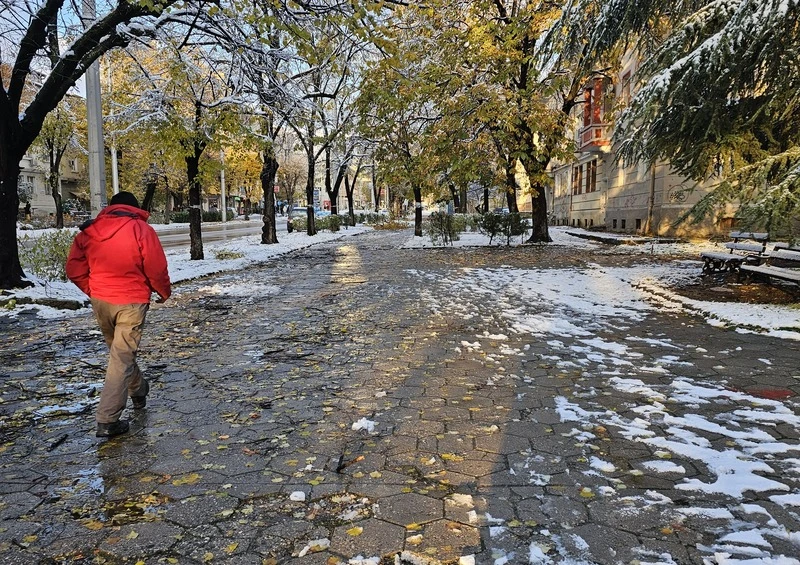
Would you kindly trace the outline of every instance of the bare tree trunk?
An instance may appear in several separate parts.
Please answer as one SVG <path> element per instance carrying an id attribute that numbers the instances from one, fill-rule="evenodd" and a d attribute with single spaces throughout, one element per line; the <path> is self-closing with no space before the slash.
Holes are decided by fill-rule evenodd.
<path id="1" fill-rule="evenodd" d="M 201 188 L 199 176 L 199 164 L 200 152 L 196 150 L 194 155 L 185 158 L 189 188 L 188 200 L 189 208 L 190 248 L 190 256 L 191 260 L 200 260 L 204 259 L 203 247 L 201 230 L 202 214 L 200 197 L 201 193 Z"/>
<path id="2" fill-rule="evenodd" d="M 4 167 L 0 163 L 0 169 L 7 171 L 0 179 L 0 288 L 7 289 L 33 286 L 32 282 L 26 280 L 19 259 L 19 254 L 16 230 L 16 226 L 19 204 L 17 189 L 19 170 L 18 164 Z M 9 157 L 0 154 L 0 162 L 4 161 L 8 164 Z M 5 145 L 0 143 L 0 152 L 5 153 Z"/>
<path id="3" fill-rule="evenodd" d="M 169 179 L 165 175 L 165 196 L 166 200 L 165 205 L 165 216 L 164 220 L 165 224 L 170 224 L 172 210 L 173 198 L 172 194 L 169 188 Z"/>
<path id="4" fill-rule="evenodd" d="M 155 193 L 157 186 L 157 177 L 148 173 L 146 178 L 145 189 L 145 194 L 142 203 L 141 208 L 146 211 L 151 212 Z"/>
<path id="5" fill-rule="evenodd" d="M 64 226 L 63 202 L 61 193 L 59 189 L 58 176 L 53 176 L 52 170 L 47 182 L 50 184 L 51 193 L 56 210 L 55 217 L 55 227 L 61 230 Z"/>
<path id="6" fill-rule="evenodd" d="M 337 209 L 336 198 L 338 194 L 336 196 L 332 193 L 334 192 L 333 184 L 331 180 L 331 148 L 328 146 L 325 150 L 325 190 L 331 200 L 331 214 L 336 214 L 338 213 Z"/>
<path id="7" fill-rule="evenodd" d="M 15 139 L 7 125 L 15 123 L 16 115 L 0 120 L 0 136 L 4 140 L 0 145 L 0 289 L 21 288 L 34 285 L 26 279 L 20 263 L 16 229 L 19 208 L 18 179 L 20 172 L 19 164 L 21 156 L 14 145 Z"/>
<path id="8" fill-rule="evenodd" d="M 356 224 L 354 209 L 354 192 L 359 170 L 360 172 L 360 166 L 357 170 L 352 184 L 350 182 L 349 175 L 344 176 L 344 181 L 346 197 L 348 204 L 348 209 L 349 225 L 355 226 Z"/>
<path id="9" fill-rule="evenodd" d="M 279 166 L 274 151 L 274 147 L 271 143 L 265 148 L 264 155 L 264 160 L 260 176 L 261 184 L 264 197 L 263 225 L 261 243 L 264 244 L 278 244 L 276 225 L 275 196 L 274 190 L 275 180 Z"/>
<path id="10" fill-rule="evenodd" d="M 453 183 L 448 183 L 448 185 L 454 205 L 454 210 L 457 212 L 462 212 L 461 207 L 461 203 L 459 191 L 458 191 Z"/>
<path id="11" fill-rule="evenodd" d="M 307 235 L 311 236 L 316 235 L 315 216 L 313 204 L 314 198 L 314 187 L 315 165 L 312 151 L 308 156 L 308 175 L 306 185 L 307 213 Z"/>
<path id="12" fill-rule="evenodd" d="M 417 185 L 418 186 L 414 186 L 413 191 L 415 202 L 415 222 L 414 235 L 417 237 L 422 237 L 422 208 L 421 191 L 421 187 Z"/>
<path id="13" fill-rule="evenodd" d="M 541 184 L 537 184 L 533 189 L 532 200 L 532 228 L 531 235 L 527 241 L 529 243 L 552 242 L 549 232 L 547 217 L 547 204 L 545 190 Z"/>
<path id="14" fill-rule="evenodd" d="M 516 197 L 517 193 L 515 163 L 513 159 L 509 159 L 504 163 L 506 182 L 506 194 L 507 206 L 511 214 L 518 214 L 519 210 Z"/>

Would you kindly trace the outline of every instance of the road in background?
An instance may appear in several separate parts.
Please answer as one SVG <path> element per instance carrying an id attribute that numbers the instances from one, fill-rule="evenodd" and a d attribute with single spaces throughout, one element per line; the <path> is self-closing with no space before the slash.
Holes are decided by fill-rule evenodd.
<path id="1" fill-rule="evenodd" d="M 224 241 L 241 237 L 260 234 L 263 228 L 263 222 L 260 216 L 247 221 L 241 221 L 237 220 L 225 223 L 203 223 L 201 229 L 203 243 Z M 189 224 L 173 224 L 168 228 L 157 229 L 158 235 L 163 247 L 168 250 L 189 245 Z M 286 231 L 286 222 L 279 216 L 277 222 L 277 229 L 278 233 Z"/>

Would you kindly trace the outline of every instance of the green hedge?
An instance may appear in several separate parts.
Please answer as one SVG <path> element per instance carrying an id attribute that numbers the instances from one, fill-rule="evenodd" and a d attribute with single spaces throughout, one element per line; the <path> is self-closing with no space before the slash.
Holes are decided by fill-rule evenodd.
<path id="1" fill-rule="evenodd" d="M 510 245 L 512 237 L 517 236 L 523 236 L 531 229 L 527 220 L 517 213 L 506 214 L 494 213 L 486 213 L 481 216 L 479 224 L 479 228 L 481 232 L 490 237 L 490 245 L 496 236 L 504 236 L 506 239 L 506 245 Z"/>
<path id="2" fill-rule="evenodd" d="M 339 231 L 342 225 L 346 225 L 348 218 L 337 215 L 329 215 L 331 216 L 317 217 L 315 219 L 315 226 L 317 231 L 326 230 L 334 232 Z M 304 217 L 296 217 L 291 220 L 295 231 L 307 231 L 307 219 Z"/>

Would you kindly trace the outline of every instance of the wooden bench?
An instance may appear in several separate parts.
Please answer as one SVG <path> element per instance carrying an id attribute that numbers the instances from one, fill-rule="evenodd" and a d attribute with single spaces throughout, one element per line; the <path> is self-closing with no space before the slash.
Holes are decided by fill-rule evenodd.
<path id="1" fill-rule="evenodd" d="M 765 263 L 761 265 L 742 264 L 739 271 L 739 276 L 756 274 L 765 277 L 768 283 L 774 278 L 783 280 L 797 284 L 800 284 L 800 248 L 779 248 L 771 253 L 766 259 Z"/>
<path id="2" fill-rule="evenodd" d="M 798 252 L 800 252 L 800 245 L 791 245 L 785 242 L 775 242 L 774 246 L 774 250 L 788 250 Z"/>
<path id="3" fill-rule="evenodd" d="M 701 257 L 704 262 L 703 271 L 707 273 L 718 271 L 734 271 L 739 269 L 743 263 L 760 264 L 766 252 L 766 247 L 769 237 L 767 233 L 747 232 L 734 231 L 730 233 L 731 241 L 724 244 L 729 252 L 719 252 L 709 251 L 701 253 Z"/>

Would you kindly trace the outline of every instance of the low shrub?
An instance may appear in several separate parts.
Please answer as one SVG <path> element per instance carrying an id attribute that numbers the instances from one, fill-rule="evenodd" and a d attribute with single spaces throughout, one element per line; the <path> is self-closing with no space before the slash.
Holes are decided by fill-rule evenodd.
<path id="1" fill-rule="evenodd" d="M 340 216 L 336 215 L 331 215 L 329 216 L 319 217 L 315 219 L 315 225 L 318 230 L 328 230 L 332 232 L 336 232 L 339 231 L 342 224 L 342 220 Z"/>
<path id="2" fill-rule="evenodd" d="M 307 219 L 304 217 L 296 217 L 292 219 L 292 224 L 295 231 L 306 232 L 307 230 Z"/>
<path id="3" fill-rule="evenodd" d="M 239 259 L 244 257 L 244 253 L 223 248 L 222 249 L 214 250 L 213 252 L 215 259 L 220 260 L 226 260 Z"/>
<path id="4" fill-rule="evenodd" d="M 498 236 L 504 236 L 506 239 L 506 245 L 510 245 L 512 238 L 516 236 L 524 236 L 530 229 L 529 222 L 518 213 L 505 214 L 497 213 L 485 213 L 480 217 L 479 224 L 479 228 L 482 233 L 489 236 L 491 245 L 494 238 Z"/>
<path id="5" fill-rule="evenodd" d="M 451 244 L 459 239 L 459 227 L 465 224 L 454 217 L 454 215 L 441 212 L 435 212 L 430 214 L 424 225 L 424 229 L 434 245 L 446 244 Z"/>
<path id="6" fill-rule="evenodd" d="M 373 213 L 363 213 L 355 214 L 356 222 L 367 225 L 374 225 L 378 224 L 385 223 L 388 219 L 386 215 L 372 212 Z"/>
<path id="7" fill-rule="evenodd" d="M 394 219 L 388 219 L 384 216 L 382 222 L 374 224 L 373 228 L 377 230 L 402 230 L 408 228 L 408 224 L 406 222 Z"/>
<path id="8" fill-rule="evenodd" d="M 49 281 L 67 281 L 65 265 L 75 234 L 73 230 L 57 230 L 46 232 L 35 238 L 26 234 L 18 240 L 19 246 L 20 260 L 24 268 L 36 276 Z"/>

